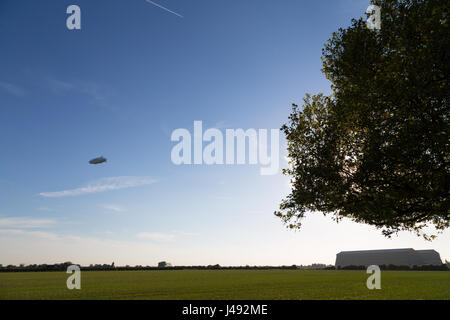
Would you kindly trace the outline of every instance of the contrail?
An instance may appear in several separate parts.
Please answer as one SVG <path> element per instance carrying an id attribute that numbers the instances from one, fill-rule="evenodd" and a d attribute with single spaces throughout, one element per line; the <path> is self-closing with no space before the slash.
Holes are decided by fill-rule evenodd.
<path id="1" fill-rule="evenodd" d="M 145 1 L 156 6 L 160 8 L 173 14 L 182 18 L 183 18 L 183 16 L 160 5 L 152 1 L 148 0 Z"/>

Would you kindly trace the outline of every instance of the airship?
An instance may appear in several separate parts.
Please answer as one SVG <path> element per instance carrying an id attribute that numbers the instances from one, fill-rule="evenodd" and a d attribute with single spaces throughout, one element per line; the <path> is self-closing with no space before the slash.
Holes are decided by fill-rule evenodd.
<path id="1" fill-rule="evenodd" d="M 103 163 L 107 161 L 107 159 L 102 156 L 101 157 L 95 158 L 89 161 L 90 164 L 98 164 Z"/>

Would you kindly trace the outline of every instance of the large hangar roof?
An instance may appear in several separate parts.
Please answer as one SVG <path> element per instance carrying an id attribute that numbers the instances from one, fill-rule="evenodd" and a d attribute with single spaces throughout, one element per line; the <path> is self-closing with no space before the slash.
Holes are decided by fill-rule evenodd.
<path id="1" fill-rule="evenodd" d="M 373 250 L 369 250 L 349 251 L 342 251 L 339 253 L 337 254 L 362 254 L 366 253 L 368 254 L 379 253 L 383 253 L 402 252 L 412 252 L 417 251 L 412 248 L 402 248 L 400 249 L 387 249 Z"/>
<path id="2" fill-rule="evenodd" d="M 339 252 L 336 256 L 336 266 L 342 267 L 352 265 L 360 266 L 377 265 L 407 265 L 411 266 L 416 265 L 441 265 L 442 263 L 439 253 L 434 250 L 415 250 L 412 248 L 404 248 L 400 249 L 365 250 L 353 251 L 345 251 Z"/>

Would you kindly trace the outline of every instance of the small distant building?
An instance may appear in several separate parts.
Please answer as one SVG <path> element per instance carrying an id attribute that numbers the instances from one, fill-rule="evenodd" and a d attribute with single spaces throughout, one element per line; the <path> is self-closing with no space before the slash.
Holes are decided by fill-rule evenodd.
<path id="1" fill-rule="evenodd" d="M 310 265 L 302 265 L 298 266 L 294 265 L 292 266 L 293 268 L 302 269 L 310 269 L 315 270 L 324 269 L 328 267 L 330 267 L 325 264 L 319 263 L 314 263 Z"/>
<path id="2" fill-rule="evenodd" d="M 167 261 L 163 261 L 158 263 L 158 268 L 172 267 L 170 266 L 172 266 L 171 263 L 165 262 Z"/>
<path id="3" fill-rule="evenodd" d="M 406 248 L 404 249 L 367 250 L 359 251 L 342 251 L 336 255 L 336 267 L 343 267 L 352 265 L 357 266 L 382 265 L 400 265 L 404 266 L 406 265 L 411 266 L 418 265 L 416 266 L 427 265 L 442 265 L 442 261 L 438 252 L 434 250 L 415 250 L 411 248 Z"/>

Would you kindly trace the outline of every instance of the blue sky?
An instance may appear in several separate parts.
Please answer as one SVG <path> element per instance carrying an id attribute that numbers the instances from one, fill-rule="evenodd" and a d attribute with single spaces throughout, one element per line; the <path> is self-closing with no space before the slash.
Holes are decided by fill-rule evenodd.
<path id="1" fill-rule="evenodd" d="M 0 5 L 0 256 L 0 263 L 50 263 L 70 260 L 82 264 L 103 263 L 155 265 L 158 261 L 167 260 L 175 264 L 216 264 L 229 265 L 334 263 L 335 254 L 342 250 L 409 247 L 437 249 L 443 258 L 450 258 L 450 232 L 445 232 L 431 244 L 406 232 L 387 240 L 374 228 L 346 221 L 338 224 L 318 213 L 311 213 L 299 232 L 288 231 L 273 214 L 282 198 L 289 193 L 289 180 L 281 175 L 261 176 L 256 165 L 226 166 L 176 166 L 171 162 L 170 153 L 175 143 L 170 141 L 171 132 L 179 127 L 193 131 L 193 120 L 202 120 L 204 128 L 278 128 L 286 121 L 292 102 L 300 103 L 305 93 L 330 92 L 329 83 L 321 72 L 321 49 L 334 30 L 349 25 L 351 18 L 363 15 L 369 3 L 365 0 L 320 1 L 276 0 L 160 0 L 156 2 L 183 16 L 174 15 L 143 0 L 48 1 L 1 0 Z M 67 30 L 66 25 L 66 7 L 76 3 L 81 9 L 81 30 Z M 81 188 L 87 191 L 77 195 L 49 197 L 44 194 Z M 89 159 L 101 155 L 109 159 L 106 164 L 95 166 L 87 164 Z M 281 140 L 280 165 L 286 167 L 284 145 Z"/>

